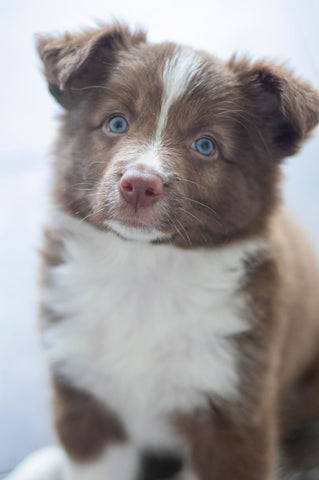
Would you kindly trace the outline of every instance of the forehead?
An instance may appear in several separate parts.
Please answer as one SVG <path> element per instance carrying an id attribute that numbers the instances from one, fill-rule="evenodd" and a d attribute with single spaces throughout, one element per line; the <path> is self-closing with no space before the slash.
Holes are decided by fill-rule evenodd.
<path id="1" fill-rule="evenodd" d="M 189 121 L 197 120 L 199 128 L 207 124 L 216 123 L 213 117 L 222 117 L 221 112 L 229 111 L 236 104 L 238 97 L 235 93 L 237 88 L 236 81 L 232 72 L 216 58 L 205 53 L 197 51 L 189 47 L 168 43 L 159 45 L 145 44 L 138 46 L 127 52 L 122 52 L 107 81 L 105 89 L 101 94 L 98 103 L 100 108 L 106 109 L 126 108 L 130 113 L 137 114 L 141 122 L 151 123 L 156 120 L 156 134 L 161 136 L 169 118 L 174 119 L 177 124 L 181 121 L 186 128 Z"/>
<path id="2" fill-rule="evenodd" d="M 152 90 L 156 89 L 161 90 L 164 95 L 175 98 L 188 88 L 193 87 L 199 82 L 204 71 L 205 60 L 201 54 L 188 47 L 179 46 L 169 43 L 157 45 L 143 44 L 138 46 L 127 52 L 123 52 L 120 56 L 119 62 L 113 72 L 111 79 L 117 83 L 123 81 L 123 73 L 125 73 L 125 82 L 131 82 L 138 91 Z"/>

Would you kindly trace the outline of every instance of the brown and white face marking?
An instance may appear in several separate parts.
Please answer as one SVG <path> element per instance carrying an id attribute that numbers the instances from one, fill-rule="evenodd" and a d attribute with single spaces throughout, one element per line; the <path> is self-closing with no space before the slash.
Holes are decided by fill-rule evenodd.
<path id="1" fill-rule="evenodd" d="M 179 218 L 183 212 L 181 199 L 187 195 L 187 189 L 178 188 L 176 183 L 183 181 L 188 182 L 186 170 L 184 173 L 183 158 L 188 155 L 189 139 L 183 139 L 183 125 L 180 125 L 182 135 L 176 136 L 173 121 L 169 131 L 170 112 L 183 96 L 189 96 L 200 82 L 203 74 L 203 59 L 191 49 L 169 46 L 162 51 L 158 49 L 151 53 L 160 59 L 155 69 L 150 71 L 148 83 L 137 93 L 140 100 L 140 110 L 134 113 L 136 118 L 143 119 L 132 134 L 132 138 L 123 139 L 123 146 L 112 160 L 115 171 L 115 183 L 109 176 L 109 171 L 106 171 L 105 183 L 109 186 L 106 196 L 106 204 L 110 207 L 111 219 L 104 220 L 105 225 L 126 238 L 156 240 L 169 239 L 175 231 L 182 240 L 191 243 L 188 233 Z M 144 65 L 140 63 L 140 78 L 144 77 L 143 73 Z M 153 85 L 158 85 L 157 91 L 152 92 Z M 176 212 L 170 207 L 176 203 Z M 134 129 L 135 125 L 129 125 L 129 129 Z M 192 214 L 188 214 L 193 222 Z M 146 97 L 142 92 L 147 92 Z"/>
<path id="2" fill-rule="evenodd" d="M 90 32 L 61 40 L 44 37 L 40 41 L 39 50 L 45 65 L 51 91 L 67 109 L 56 148 L 57 157 L 56 200 L 63 209 L 86 220 L 101 229 L 110 228 L 125 238 L 167 242 L 183 246 L 211 245 L 260 232 L 277 201 L 277 186 L 279 175 L 278 160 L 295 152 L 319 118 L 319 96 L 306 84 L 297 81 L 285 69 L 261 62 L 252 66 L 244 60 L 237 62 L 233 59 L 226 64 L 205 53 L 167 43 L 158 45 L 146 44 L 142 34 L 130 35 L 126 29 L 117 26 L 112 29 Z"/>

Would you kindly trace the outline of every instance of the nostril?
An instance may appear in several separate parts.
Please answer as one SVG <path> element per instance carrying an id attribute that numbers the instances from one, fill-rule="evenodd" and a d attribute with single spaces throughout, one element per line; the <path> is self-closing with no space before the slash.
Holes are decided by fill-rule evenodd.
<path id="1" fill-rule="evenodd" d="M 122 180 L 121 185 L 121 186 L 124 190 L 128 192 L 132 192 L 133 191 L 133 187 L 132 183 L 129 182 L 125 180 Z"/>
<path id="2" fill-rule="evenodd" d="M 148 196 L 151 196 L 156 195 L 156 194 L 153 188 L 149 188 L 145 190 L 145 194 Z"/>

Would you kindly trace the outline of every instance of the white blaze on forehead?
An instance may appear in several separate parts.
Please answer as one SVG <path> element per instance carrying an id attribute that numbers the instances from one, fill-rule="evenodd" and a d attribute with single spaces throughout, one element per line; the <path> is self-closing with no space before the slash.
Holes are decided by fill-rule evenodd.
<path id="1" fill-rule="evenodd" d="M 157 126 L 156 137 L 159 141 L 165 126 L 169 110 L 171 106 L 189 87 L 194 81 L 201 69 L 203 61 L 199 55 L 195 51 L 190 48 L 184 47 L 179 47 L 175 49 L 175 54 L 165 62 L 163 73 L 163 87 L 162 104 Z"/>

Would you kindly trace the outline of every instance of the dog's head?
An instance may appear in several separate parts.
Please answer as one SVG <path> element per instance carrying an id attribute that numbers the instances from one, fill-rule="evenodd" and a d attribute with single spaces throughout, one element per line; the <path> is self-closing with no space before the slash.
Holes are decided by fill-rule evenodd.
<path id="1" fill-rule="evenodd" d="M 284 67 L 265 62 L 252 63 L 234 58 L 225 64 L 207 53 L 169 43 L 147 44 L 144 32 L 131 33 L 126 27 L 116 24 L 75 35 L 67 34 L 61 37 L 39 36 L 38 47 L 51 93 L 65 109 L 56 149 L 56 200 L 64 210 L 85 219 L 101 229 L 112 229 L 124 238 L 168 242 L 182 246 L 215 244 L 256 233 L 263 229 L 278 200 L 279 163 L 285 157 L 295 153 L 319 120 L 319 95 L 308 84 L 297 79 Z"/>

